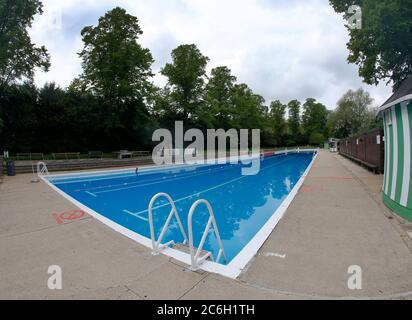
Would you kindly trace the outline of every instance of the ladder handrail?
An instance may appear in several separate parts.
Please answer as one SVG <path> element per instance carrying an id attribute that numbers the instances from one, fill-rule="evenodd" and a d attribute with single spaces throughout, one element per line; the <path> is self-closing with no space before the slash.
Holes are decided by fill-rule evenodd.
<path id="1" fill-rule="evenodd" d="M 203 246 L 208 234 L 211 225 L 213 222 L 214 231 L 216 235 L 218 243 L 220 248 L 215 262 L 219 262 L 220 258 L 223 256 L 224 260 L 227 261 L 223 246 L 218 229 L 214 215 L 213 210 L 210 204 L 207 200 L 203 199 L 199 199 L 193 203 L 189 211 L 188 219 L 189 244 L 191 259 L 191 270 L 197 270 L 200 264 L 206 260 L 209 256 L 213 260 L 213 255 L 210 251 L 201 257 L 200 256 Z M 193 244 L 193 240 L 192 217 L 194 212 L 198 205 L 202 204 L 202 203 L 206 205 L 209 213 L 209 219 L 207 224 L 205 228 L 200 242 L 196 252 Z"/>
<path id="2" fill-rule="evenodd" d="M 153 196 L 149 204 L 148 209 L 149 224 L 152 244 L 152 254 L 157 255 L 161 250 L 170 245 L 174 244 L 174 241 L 172 240 L 164 244 L 161 244 L 161 241 L 169 225 L 171 219 L 173 215 L 175 215 L 181 231 L 184 238 L 184 242 L 182 243 L 187 243 L 187 236 L 185 232 L 180 219 L 174 202 L 170 195 L 164 192 L 160 192 Z M 172 208 L 157 240 L 155 238 L 152 209 L 153 209 L 153 205 L 158 198 L 163 196 L 167 198 Z"/>
<path id="3" fill-rule="evenodd" d="M 44 175 L 48 175 L 49 174 L 47 166 L 45 163 L 40 161 L 40 162 L 37 163 L 37 176 L 39 177 Z"/>

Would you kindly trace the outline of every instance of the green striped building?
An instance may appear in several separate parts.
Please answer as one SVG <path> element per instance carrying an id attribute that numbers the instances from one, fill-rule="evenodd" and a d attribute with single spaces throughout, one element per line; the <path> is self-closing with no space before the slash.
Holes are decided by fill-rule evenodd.
<path id="1" fill-rule="evenodd" d="M 384 179 L 382 188 L 383 192 L 383 202 L 391 209 L 399 215 L 412 222 L 412 172 L 411 168 L 412 148 L 412 140 L 411 136 L 412 128 L 412 75 L 402 83 L 399 88 L 384 104 L 379 110 L 379 114 L 383 121 L 384 125 L 385 147 L 385 160 Z"/>

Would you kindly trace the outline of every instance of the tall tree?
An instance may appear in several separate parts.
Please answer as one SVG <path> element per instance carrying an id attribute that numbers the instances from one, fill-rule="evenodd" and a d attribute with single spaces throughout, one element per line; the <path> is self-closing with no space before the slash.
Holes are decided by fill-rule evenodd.
<path id="1" fill-rule="evenodd" d="M 174 128 L 174 123 L 177 118 L 177 112 L 174 108 L 171 98 L 170 88 L 168 86 L 161 88 L 155 88 L 152 98 L 153 102 L 153 113 L 152 113 L 155 118 L 159 120 L 160 124 L 164 127 L 171 129 Z"/>
<path id="2" fill-rule="evenodd" d="M 303 129 L 308 140 L 312 134 L 317 133 L 318 138 L 320 133 L 324 136 L 326 132 L 326 128 L 327 118 L 328 112 L 326 108 L 323 104 L 318 102 L 313 98 L 308 98 L 303 105 L 302 124 Z"/>
<path id="3" fill-rule="evenodd" d="M 164 68 L 161 69 L 161 74 L 168 78 L 168 84 L 170 87 L 172 102 L 181 119 L 185 121 L 195 118 L 196 114 L 199 110 L 201 105 L 205 87 L 206 67 L 209 57 L 203 56 L 199 49 L 193 44 L 186 44 L 179 46 L 172 51 L 172 63 L 167 63 Z"/>
<path id="4" fill-rule="evenodd" d="M 27 29 L 31 27 L 35 14 L 42 14 L 42 3 L 38 0 L 0 0 L 0 89 L 4 90 L 5 86 L 19 80 L 32 80 L 34 75 L 34 69 L 37 67 L 47 71 L 50 65 L 49 60 L 49 56 L 45 46 L 37 47 L 32 43 L 29 35 Z"/>
<path id="5" fill-rule="evenodd" d="M 340 99 L 337 104 L 337 107 L 335 111 L 331 113 L 328 122 L 328 126 L 331 132 L 335 137 L 340 138 L 355 134 L 373 127 L 376 125 L 375 117 L 373 114 L 372 104 L 373 100 L 369 93 L 360 88 L 356 91 L 350 90 L 345 93 Z"/>
<path id="6" fill-rule="evenodd" d="M 350 52 L 348 59 L 349 63 L 356 63 L 359 67 L 359 73 L 366 83 L 371 84 L 376 84 L 382 79 L 387 79 L 392 80 L 394 84 L 394 88 L 397 88 L 400 84 L 412 71 L 412 0 L 330 0 L 330 2 L 336 12 L 343 13 L 348 18 L 351 14 L 347 12 L 351 5 L 357 5 L 361 7 L 362 11 L 362 25 L 360 29 L 352 28 L 348 27 L 350 39 L 347 45 Z"/>
<path id="7" fill-rule="evenodd" d="M 5 87 L 0 97 L 0 118 L 2 119 L 4 126 L 0 136 L 0 144 L 3 150 L 26 152 L 33 151 L 34 148 L 37 148 L 36 140 L 38 125 L 36 114 L 38 106 L 38 91 L 32 82 L 27 81 L 21 84 L 14 84 Z M 39 152 L 38 149 L 34 152 Z"/>
<path id="8" fill-rule="evenodd" d="M 233 128 L 240 129 L 259 129 L 263 128 L 265 114 L 266 116 L 267 109 L 264 105 L 264 99 L 261 95 L 255 94 L 246 84 L 242 83 L 240 84 L 235 84 L 233 91 L 233 102 L 235 107 L 235 111 L 233 114 Z"/>
<path id="9" fill-rule="evenodd" d="M 301 131 L 301 126 L 300 111 L 301 103 L 297 100 L 293 100 L 288 103 L 288 125 L 289 133 L 297 137 L 300 135 Z M 297 142 L 299 141 L 294 141 Z"/>
<path id="10" fill-rule="evenodd" d="M 211 127 L 227 129 L 231 127 L 231 123 L 233 119 L 234 108 L 233 99 L 233 89 L 236 81 L 236 77 L 232 75 L 230 69 L 225 66 L 222 66 L 212 69 L 210 78 L 206 86 L 206 90 L 205 107 L 204 105 L 205 112 L 202 113 L 203 121 L 207 122 L 208 126 Z"/>
<path id="11" fill-rule="evenodd" d="M 138 23 L 138 19 L 127 13 L 123 8 L 116 7 L 99 19 L 97 26 L 86 26 L 81 32 L 84 48 L 79 54 L 82 60 L 83 73 L 80 77 L 80 81 L 76 79 L 73 85 L 77 85 L 99 97 L 103 103 L 103 108 L 105 108 L 103 125 L 107 128 L 115 127 L 119 128 L 132 129 L 139 123 L 139 118 L 144 117 L 143 122 L 140 118 L 140 126 L 144 121 L 147 114 L 145 102 L 152 90 L 152 86 L 149 80 L 152 75 L 151 66 L 153 59 L 149 49 L 143 48 L 138 42 L 139 36 L 143 33 Z"/>
<path id="12" fill-rule="evenodd" d="M 275 145 L 282 145 L 284 142 L 284 138 L 286 127 L 285 112 L 286 114 L 286 105 L 283 104 L 278 100 L 271 102 L 269 115 L 270 127 L 271 127 Z"/>

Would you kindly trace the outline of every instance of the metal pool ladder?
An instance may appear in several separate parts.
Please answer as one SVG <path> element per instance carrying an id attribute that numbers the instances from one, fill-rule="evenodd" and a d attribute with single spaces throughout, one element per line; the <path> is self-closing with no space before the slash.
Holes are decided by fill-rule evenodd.
<path id="1" fill-rule="evenodd" d="M 47 166 L 44 162 L 38 162 L 37 165 L 37 176 L 39 177 L 44 175 L 48 175 L 49 173 Z"/>
<path id="2" fill-rule="evenodd" d="M 207 200 L 203 199 L 199 199 L 193 203 L 189 211 L 188 218 L 189 239 L 189 243 L 191 259 L 191 270 L 197 270 L 200 264 L 204 262 L 209 257 L 213 262 L 213 254 L 210 252 L 208 252 L 202 256 L 200 256 L 202 251 L 203 246 L 209 232 L 212 222 L 213 224 L 213 228 L 218 242 L 219 248 L 218 254 L 215 262 L 219 262 L 220 258 L 223 256 L 224 260 L 227 261 L 223 246 L 218 229 L 214 215 L 213 210 L 210 204 Z M 202 203 L 206 205 L 209 215 L 209 219 L 207 224 L 205 228 L 200 242 L 196 252 L 193 243 L 192 217 L 195 210 Z"/>
<path id="3" fill-rule="evenodd" d="M 202 256 L 202 249 L 212 224 L 213 222 L 213 227 L 219 246 L 219 250 L 215 262 L 219 262 L 222 257 L 227 261 L 223 246 L 218 229 L 212 208 L 209 202 L 204 199 L 199 199 L 193 203 L 189 211 L 188 218 L 189 245 L 191 260 L 191 270 L 197 270 L 204 261 L 209 258 L 214 261 L 212 252 L 207 252 Z M 152 245 L 152 254 L 157 255 L 163 249 L 167 247 L 175 245 L 174 239 L 164 244 L 160 243 L 167 229 L 174 214 L 175 215 L 181 232 L 184 238 L 183 244 L 187 244 L 188 240 L 180 219 L 174 202 L 169 194 L 161 192 L 153 196 L 149 204 L 148 210 L 149 222 Z M 153 222 L 153 213 L 152 213 L 154 202 L 160 197 L 166 197 L 172 208 L 157 240 L 155 238 Z M 192 217 L 199 204 L 205 204 L 208 210 L 209 215 L 209 219 L 204 231 L 196 252 L 193 243 L 193 238 Z"/>
<path id="4" fill-rule="evenodd" d="M 164 244 L 160 243 L 168 227 L 170 222 L 173 215 L 175 215 L 181 231 L 184 238 L 184 244 L 187 243 L 187 237 L 178 214 L 175 204 L 171 197 L 166 193 L 161 192 L 153 196 L 149 204 L 148 211 L 149 222 L 150 230 L 152 245 L 152 254 L 157 255 L 163 249 L 169 246 L 174 244 L 174 239 Z M 159 197 L 166 197 L 172 208 L 157 240 L 156 241 L 155 237 L 153 222 L 153 215 L 152 213 L 153 205 Z"/>

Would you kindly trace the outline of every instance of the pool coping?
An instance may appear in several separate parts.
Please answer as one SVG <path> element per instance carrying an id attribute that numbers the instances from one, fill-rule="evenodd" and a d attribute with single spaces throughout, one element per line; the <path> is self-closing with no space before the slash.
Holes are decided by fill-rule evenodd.
<path id="1" fill-rule="evenodd" d="M 290 150 L 275 151 L 273 154 L 285 154 L 297 152 L 314 152 L 313 158 L 304 172 L 286 197 L 266 222 L 253 237 L 231 261 L 227 265 L 205 260 L 198 268 L 208 272 L 219 274 L 232 279 L 236 279 L 255 255 L 282 218 L 304 181 L 318 155 L 319 149 L 294 149 Z M 90 215 L 119 233 L 151 249 L 152 249 L 152 243 L 151 239 L 128 229 L 125 227 L 109 219 L 78 201 L 58 188 L 46 178 L 79 175 L 79 173 L 66 173 L 64 174 L 53 174 L 45 176 L 40 176 L 41 180 L 66 199 L 71 202 Z M 191 258 L 190 254 L 173 248 L 168 247 L 160 252 L 189 266 L 191 265 Z M 84 172 L 81 174 L 95 174 L 131 170 L 133 169 L 117 169 L 115 170 L 104 170 Z M 161 166 L 157 165 L 144 167 L 145 171 L 154 168 L 159 168 L 163 169 L 179 167 L 185 164 L 173 164 L 175 165 Z"/>

